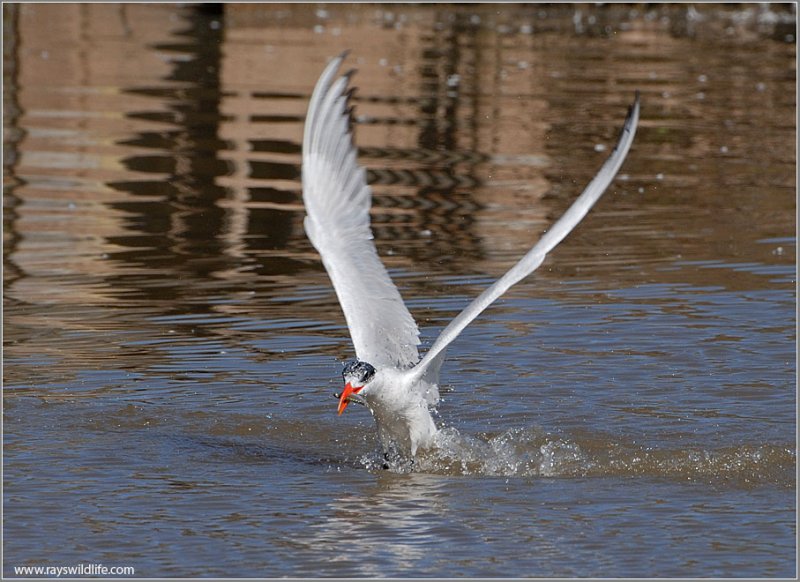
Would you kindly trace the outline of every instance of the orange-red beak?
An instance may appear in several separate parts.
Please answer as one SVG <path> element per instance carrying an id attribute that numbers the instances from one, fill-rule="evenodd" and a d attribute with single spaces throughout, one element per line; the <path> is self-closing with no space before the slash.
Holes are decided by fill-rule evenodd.
<path id="1" fill-rule="evenodd" d="M 349 402 L 349 398 L 352 394 L 356 394 L 365 387 L 363 386 L 355 388 L 348 382 L 345 386 L 340 396 L 338 408 L 338 414 L 341 415 L 347 406 Z"/>

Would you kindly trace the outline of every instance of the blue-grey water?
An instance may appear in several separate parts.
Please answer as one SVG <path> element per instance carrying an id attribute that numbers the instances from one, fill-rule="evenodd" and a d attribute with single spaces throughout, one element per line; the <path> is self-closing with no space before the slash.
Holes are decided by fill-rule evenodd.
<path id="1" fill-rule="evenodd" d="M 142 577 L 793 577 L 796 572 L 796 17 L 792 5 L 292 5 L 4 4 L 4 131 L 3 576 L 22 575 L 18 567 L 129 566 Z M 422 329 L 425 346 L 477 294 L 514 263 L 579 193 L 609 153 L 636 88 L 642 92 L 642 117 L 634 148 L 607 195 L 536 273 L 481 316 L 448 350 L 437 420 L 443 428 L 442 447 L 421 457 L 412 473 L 383 471 L 371 416 L 360 406 L 335 415 L 342 362 L 353 357 L 343 317 L 320 260 L 303 233 L 299 173 L 302 124 L 311 90 L 326 61 L 348 47 L 355 69 L 355 136 L 374 191 L 373 228 L 378 249 Z"/>

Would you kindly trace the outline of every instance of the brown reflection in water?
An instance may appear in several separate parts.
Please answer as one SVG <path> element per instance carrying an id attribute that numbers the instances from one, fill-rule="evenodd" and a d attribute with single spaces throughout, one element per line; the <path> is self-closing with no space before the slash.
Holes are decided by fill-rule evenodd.
<path id="1" fill-rule="evenodd" d="M 209 296 L 223 297 L 257 289 L 261 298 L 295 296 L 297 289 L 325 284 L 319 260 L 303 234 L 299 174 L 302 125 L 310 92 L 327 59 L 351 47 L 348 66 L 356 67 L 356 139 L 375 194 L 374 227 L 379 250 L 391 268 L 442 275 L 501 274 L 564 209 L 603 162 L 635 88 L 644 91 L 643 118 L 635 146 L 618 182 L 537 279 L 616 275 L 621 283 L 674 282 L 673 262 L 684 260 L 756 261 L 778 266 L 793 258 L 794 246 L 784 243 L 781 254 L 758 240 L 791 236 L 794 231 L 794 137 L 793 43 L 762 41 L 754 48 L 739 39 L 743 20 L 707 17 L 719 8 L 697 7 L 707 20 L 692 17 L 688 7 L 493 5 L 225 5 L 222 15 L 202 13 L 209 8 L 123 5 L 19 5 L 16 34 L 6 36 L 7 107 L 12 165 L 5 166 L 7 296 L 40 304 L 122 306 L 134 301 L 161 310 L 237 310 L 209 304 Z M 737 288 L 761 288 L 770 282 L 764 275 L 720 269 L 682 270 L 679 280 Z M 308 301 L 308 315 L 327 319 L 332 297 Z M 730 41 L 721 41 L 707 31 L 712 21 L 731 27 Z M 434 283 L 414 276 L 408 283 L 424 294 Z M 258 318 L 261 307 L 247 304 L 240 309 Z M 687 54 L 686 35 L 696 39 L 698 49 Z M 780 22 L 761 36 L 786 33 Z"/>
<path id="2" fill-rule="evenodd" d="M 430 49 L 426 45 L 447 42 L 455 46 L 459 37 L 449 34 L 449 40 L 437 41 L 438 35 L 424 36 L 425 25 L 415 22 L 413 31 L 399 39 L 394 28 L 372 28 L 367 35 L 361 29 L 371 24 L 363 7 L 353 7 L 352 19 L 335 24 L 342 29 L 335 37 L 320 36 L 312 30 L 318 9 L 312 6 L 256 7 L 236 5 L 228 8 L 229 59 L 225 68 L 227 84 L 240 89 L 227 95 L 224 107 L 232 122 L 227 126 L 235 154 L 238 168 L 227 182 L 235 194 L 225 205 L 233 213 L 240 214 L 248 208 L 282 208 L 290 212 L 302 212 L 298 180 L 301 126 L 311 88 L 328 57 L 343 51 L 345 41 L 355 45 L 346 66 L 358 68 L 354 83 L 359 88 L 355 96 L 357 143 L 375 195 L 373 226 L 379 246 L 393 245 L 400 240 L 419 239 L 420 231 L 431 231 L 433 245 L 412 245 L 389 249 L 398 253 L 388 258 L 390 265 L 412 268 L 419 252 L 448 257 L 453 253 L 436 253 L 435 248 L 458 243 L 468 256 L 480 255 L 481 249 L 469 226 L 476 207 L 470 192 L 481 182 L 474 172 L 475 163 L 483 159 L 479 152 L 455 148 L 457 98 L 444 95 L 448 90 L 447 78 L 453 75 L 451 65 L 441 66 L 441 47 Z M 310 55 L 305 44 L 283 47 L 282 59 L 272 57 L 273 46 L 268 45 L 266 58 L 257 58 L 263 51 L 263 37 L 274 34 L 308 39 L 318 47 Z M 392 55 L 396 60 L 388 79 L 380 73 L 386 68 L 369 54 L 379 44 L 383 55 L 388 47 L 397 46 Z M 270 87 L 274 79 L 280 79 L 283 91 Z M 248 94 L 248 83 L 259 88 Z M 264 80 L 258 86 L 251 79 Z M 414 257 L 412 263 L 402 257 Z"/>
<path id="3" fill-rule="evenodd" d="M 18 30 L 19 14 L 19 6 L 15 4 L 3 4 L 3 117 L 4 121 L 3 150 L 3 282 L 4 295 L 8 285 L 20 276 L 19 268 L 9 259 L 17 248 L 20 236 L 12 226 L 18 218 L 16 207 L 21 201 L 13 192 L 23 183 L 15 173 L 15 165 L 18 160 L 18 143 L 24 136 L 24 131 L 18 122 L 21 112 L 19 101 L 19 83 L 18 79 L 19 69 L 18 55 L 19 51 L 19 34 Z"/>
<path id="4" fill-rule="evenodd" d="M 114 283 L 136 272 L 136 265 L 108 260 L 114 253 L 123 250 L 113 239 L 128 231 L 127 214 L 112 205 L 125 197 L 106 184 L 116 179 L 142 177 L 127 170 L 120 160 L 131 151 L 118 143 L 120 138 L 154 123 L 129 121 L 122 113 L 142 106 L 141 98 L 120 94 L 119 86 L 164 71 L 163 62 L 146 46 L 169 37 L 172 26 L 170 7 L 133 5 L 47 5 L 21 4 L 3 8 L 15 34 L 4 37 L 4 71 L 14 70 L 13 92 L 6 84 L 5 103 L 13 95 L 15 115 L 4 117 L 6 136 L 14 135 L 15 156 L 8 156 L 4 170 L 4 206 L 15 210 L 5 213 L 4 239 L 7 243 L 4 256 L 4 304 L 9 309 L 4 332 L 5 360 L 18 358 L 17 365 L 4 367 L 4 380 L 19 387 L 45 385 L 53 381 L 69 382 L 83 370 L 130 367 L 135 359 L 119 361 L 118 331 L 127 324 L 117 308 L 126 305 L 125 287 L 117 288 Z M 144 314 L 140 311 L 134 318 L 140 322 Z M 152 201 L 158 198 L 149 192 L 146 198 Z"/>
<path id="5" fill-rule="evenodd" d="M 4 231 L 5 236 L 16 234 L 20 241 L 12 247 L 5 266 L 20 270 L 21 278 L 10 280 L 12 297 L 39 304 L 68 303 L 75 304 L 98 303 L 105 306 L 109 296 L 103 280 L 117 271 L 118 266 L 107 260 L 110 254 L 121 249 L 111 239 L 125 230 L 125 213 L 115 210 L 111 202 L 120 198 L 106 183 L 126 171 L 119 158 L 128 149 L 115 144 L 119 135 L 128 135 L 134 125 L 127 122 L 121 112 L 138 107 L 139 99 L 120 96 L 118 85 L 142 75 L 159 72 L 159 59 L 145 48 L 149 41 L 167 37 L 170 25 L 163 7 L 149 8 L 124 5 L 25 5 L 18 6 L 18 42 L 13 57 L 18 63 L 18 126 L 22 129 L 13 168 L 6 168 L 19 182 L 5 182 L 4 200 L 20 200 Z M 97 30 L 105 30 L 108 38 L 97 41 Z M 137 22 L 134 34 L 128 25 L 129 19 Z"/>
<path id="6" fill-rule="evenodd" d="M 139 215 L 137 229 L 148 234 L 156 244 L 145 253 L 132 241 L 137 253 L 135 260 L 151 267 L 160 264 L 188 282 L 224 268 L 226 262 L 220 239 L 224 226 L 224 211 L 215 204 L 226 195 L 226 189 L 217 184 L 217 178 L 229 173 L 228 164 L 216 154 L 227 145 L 217 137 L 222 118 L 220 111 L 221 90 L 219 76 L 224 25 L 221 12 L 213 4 L 197 9 L 183 10 L 181 15 L 186 27 L 175 33 L 176 41 L 156 43 L 151 49 L 168 54 L 172 69 L 163 79 L 169 83 L 169 88 L 129 88 L 124 91 L 156 98 L 168 111 L 136 111 L 125 114 L 134 119 L 151 119 L 168 123 L 173 129 L 124 140 L 123 144 L 162 150 L 160 155 L 127 157 L 122 161 L 129 170 L 164 175 L 167 179 L 149 182 L 119 182 L 111 185 L 136 196 L 153 190 L 154 183 L 163 196 L 163 201 L 156 203 L 121 202 L 111 206 Z M 140 289 L 143 295 L 161 299 L 180 299 L 183 286 L 163 287 L 156 289 Z M 128 253 L 114 255 L 115 259 L 130 261 L 133 257 Z M 185 311 L 186 306 L 175 300 L 174 305 L 178 311 Z M 130 240 L 121 236 L 113 241 L 123 245 Z M 218 14 L 206 14 L 214 9 Z"/>

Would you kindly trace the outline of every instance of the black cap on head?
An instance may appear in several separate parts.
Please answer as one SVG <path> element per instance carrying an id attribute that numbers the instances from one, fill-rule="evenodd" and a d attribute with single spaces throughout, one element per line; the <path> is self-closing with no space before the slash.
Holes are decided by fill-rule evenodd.
<path id="1" fill-rule="evenodd" d="M 346 364 L 342 372 L 342 376 L 346 379 L 348 376 L 355 377 L 362 385 L 367 383 L 375 375 L 376 371 L 374 367 L 368 363 L 360 361 L 351 361 Z"/>

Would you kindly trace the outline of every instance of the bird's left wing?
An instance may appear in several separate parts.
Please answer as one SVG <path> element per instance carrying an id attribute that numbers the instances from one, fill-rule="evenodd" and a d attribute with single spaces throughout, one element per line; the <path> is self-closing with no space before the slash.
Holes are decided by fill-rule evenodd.
<path id="1" fill-rule="evenodd" d="M 358 165 L 350 130 L 350 110 L 347 103 L 351 92 L 348 88 L 349 74 L 335 78 L 345 54 L 331 60 L 322 74 L 313 92 L 305 122 L 302 167 L 303 198 L 307 214 L 304 223 L 307 235 L 319 253 L 335 289 L 347 322 L 358 359 L 379 367 L 409 368 L 418 362 L 419 330 L 378 256 L 370 227 L 371 192 L 366 180 L 365 170 Z"/>
<path id="2" fill-rule="evenodd" d="M 513 285 L 529 275 L 541 265 L 546 255 L 568 235 L 583 218 L 609 186 L 625 159 L 633 141 L 638 122 L 640 109 L 640 100 L 638 90 L 629 111 L 616 146 L 596 175 L 562 217 L 546 232 L 526 255 L 503 276 L 488 288 L 471 303 L 444 329 L 419 364 L 409 372 L 412 378 L 425 378 L 433 368 L 437 374 L 446 348 L 463 330 L 474 319 Z"/>

